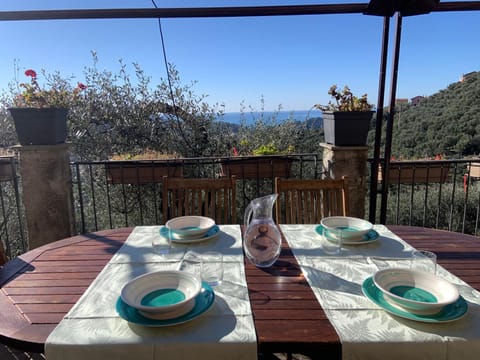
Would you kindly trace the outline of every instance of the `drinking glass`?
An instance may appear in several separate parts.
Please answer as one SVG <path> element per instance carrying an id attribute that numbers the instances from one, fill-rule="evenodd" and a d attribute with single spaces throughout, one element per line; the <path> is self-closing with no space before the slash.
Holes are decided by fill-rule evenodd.
<path id="1" fill-rule="evenodd" d="M 223 258 L 221 253 L 213 251 L 209 251 L 201 254 L 201 276 L 202 280 L 208 283 L 209 285 L 214 286 L 221 284 L 223 277 Z"/>
<path id="2" fill-rule="evenodd" d="M 193 251 L 189 250 L 184 256 L 179 266 L 178 270 L 189 272 L 198 276 L 201 272 L 202 268 L 201 269 L 202 261 L 202 260 L 199 254 Z"/>
<path id="3" fill-rule="evenodd" d="M 341 253 L 341 249 L 343 237 L 343 229 L 339 228 L 329 230 L 323 229 L 322 234 L 322 247 L 324 252 L 329 255 L 338 255 Z"/>
<path id="4" fill-rule="evenodd" d="M 153 251 L 157 254 L 161 256 L 167 256 L 171 251 L 172 245 L 171 241 L 171 237 L 170 230 L 168 238 L 159 234 L 161 233 L 152 234 L 152 240 L 151 238 Z"/>
<path id="5" fill-rule="evenodd" d="M 434 274 L 436 274 L 437 258 L 436 254 L 430 251 L 424 250 L 415 250 L 412 252 L 412 256 L 411 269 L 413 270 L 422 271 Z"/>

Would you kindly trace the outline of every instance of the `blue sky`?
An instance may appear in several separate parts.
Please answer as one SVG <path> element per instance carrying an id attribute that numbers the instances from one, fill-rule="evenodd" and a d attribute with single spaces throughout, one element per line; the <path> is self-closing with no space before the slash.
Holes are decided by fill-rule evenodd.
<path id="1" fill-rule="evenodd" d="M 265 110 L 276 110 L 280 105 L 284 111 L 309 110 L 314 103 L 327 103 L 329 99 L 327 92 L 331 84 L 348 85 L 357 94 L 368 93 L 371 102 L 377 103 L 377 95 L 383 18 L 358 14 L 343 15 L 323 15 L 241 18 L 163 19 L 162 24 L 168 61 L 176 66 L 184 83 L 197 82 L 194 89 L 197 94 L 208 94 L 208 103 L 224 103 L 227 112 L 239 111 L 242 103 L 259 110 L 261 96 L 265 101 Z M 133 62 L 140 64 L 154 84 L 166 76 L 157 19 L 115 19 L 106 20 L 4 21 L 0 23 L 2 42 L 0 49 L 0 90 L 15 79 L 14 64 L 17 60 L 20 66 L 19 80 L 24 81 L 23 71 L 29 68 L 51 72 L 58 71 L 65 76 L 73 75 L 81 82 L 83 69 L 92 64 L 91 51 L 96 51 L 100 61 L 99 67 L 118 72 L 120 58 L 133 73 Z M 480 70 L 480 12 L 448 12 L 404 18 L 397 94 L 397 98 L 409 98 L 419 95 L 431 95 L 458 80 L 463 73 Z M 151 0 L 45 0 L 20 0 L 12 1 L 0 0 L 0 11 L 34 9 L 114 8 L 153 7 Z M 288 1 L 228 1 L 156 0 L 158 7 L 221 6 L 293 4 Z M 335 1 L 306 1 L 297 4 L 334 3 Z M 390 69 L 387 73 L 387 89 L 389 89 Z M 395 23 L 392 18 L 391 24 L 392 36 Z M 354 3 L 363 1 L 340 1 Z"/>

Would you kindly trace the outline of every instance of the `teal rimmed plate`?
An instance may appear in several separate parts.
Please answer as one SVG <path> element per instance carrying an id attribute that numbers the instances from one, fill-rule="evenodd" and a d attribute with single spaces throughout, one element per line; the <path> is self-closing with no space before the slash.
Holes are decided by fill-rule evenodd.
<path id="1" fill-rule="evenodd" d="M 161 320 L 153 319 L 142 316 L 138 310 L 128 305 L 119 297 L 116 303 L 116 310 L 120 317 L 129 322 L 139 325 L 150 327 L 163 327 L 181 324 L 192 320 L 198 317 L 210 309 L 214 302 L 215 296 L 213 290 L 207 283 L 203 282 L 201 291 L 195 298 L 195 305 L 192 310 L 187 313 L 186 314 L 176 318 Z"/>
<path id="2" fill-rule="evenodd" d="M 342 243 L 344 245 L 362 245 L 374 242 L 378 240 L 379 236 L 378 232 L 375 230 L 370 230 L 368 233 L 363 236 L 361 240 L 347 241 L 344 240 Z M 327 239 L 328 237 L 328 230 L 325 230 L 323 226 L 322 225 L 318 225 L 315 229 L 316 233 L 322 237 L 323 231 L 327 231 Z"/>
<path id="3" fill-rule="evenodd" d="M 429 323 L 442 323 L 454 321 L 460 319 L 467 313 L 468 307 L 467 302 L 460 296 L 457 301 L 444 307 L 441 312 L 431 315 L 420 315 L 411 313 L 399 307 L 394 305 L 386 300 L 385 299 L 381 290 L 377 288 L 373 281 L 373 277 L 369 277 L 362 283 L 362 290 L 365 296 L 374 303 L 386 311 L 394 315 L 410 320 Z"/>
<path id="4" fill-rule="evenodd" d="M 160 230 L 160 235 L 166 238 L 168 238 L 173 242 L 186 244 L 191 243 L 193 243 L 205 241 L 215 238 L 220 233 L 220 229 L 218 225 L 214 225 L 208 232 L 201 237 L 197 238 L 179 238 L 171 236 L 170 235 L 170 230 L 166 227 L 162 227 Z"/>

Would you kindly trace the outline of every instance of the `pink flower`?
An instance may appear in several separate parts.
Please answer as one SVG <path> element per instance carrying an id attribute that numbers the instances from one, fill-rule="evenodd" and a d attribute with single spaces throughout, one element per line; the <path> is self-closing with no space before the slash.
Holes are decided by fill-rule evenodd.
<path id="1" fill-rule="evenodd" d="M 80 90 L 84 90 L 88 87 L 86 85 L 80 82 L 79 83 L 78 81 L 77 86 Z"/>
<path id="2" fill-rule="evenodd" d="M 236 147 L 234 147 L 232 148 L 233 156 L 238 156 L 239 154 L 238 149 L 237 151 Z"/>
<path id="3" fill-rule="evenodd" d="M 30 77 L 35 78 L 37 77 L 37 75 L 35 71 L 31 69 L 29 69 L 25 71 L 25 75 Z"/>

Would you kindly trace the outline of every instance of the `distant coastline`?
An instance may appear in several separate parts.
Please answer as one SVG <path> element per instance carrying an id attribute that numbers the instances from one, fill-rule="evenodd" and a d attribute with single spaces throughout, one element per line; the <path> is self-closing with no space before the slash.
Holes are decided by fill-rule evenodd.
<path id="1" fill-rule="evenodd" d="M 253 112 L 233 112 L 225 113 L 222 117 L 218 117 L 216 120 L 220 121 L 239 125 L 243 120 L 248 124 L 253 124 L 258 120 L 262 118 L 268 121 L 275 119 L 276 121 L 280 123 L 289 119 L 291 119 L 302 122 L 312 118 L 321 118 L 322 114 L 320 110 L 301 110 L 297 111 L 275 111 Z"/>

